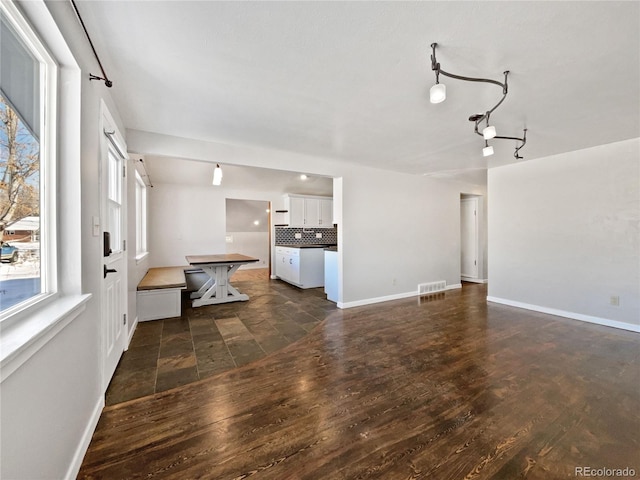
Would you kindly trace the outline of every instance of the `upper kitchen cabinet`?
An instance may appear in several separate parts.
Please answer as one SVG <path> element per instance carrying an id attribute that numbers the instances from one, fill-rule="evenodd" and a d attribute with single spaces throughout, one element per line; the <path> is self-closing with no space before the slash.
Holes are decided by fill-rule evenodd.
<path id="1" fill-rule="evenodd" d="M 285 211 L 285 223 L 290 227 L 327 228 L 333 227 L 333 203 L 332 198 L 328 197 L 312 196 L 305 196 L 289 194 L 284 196 Z"/>

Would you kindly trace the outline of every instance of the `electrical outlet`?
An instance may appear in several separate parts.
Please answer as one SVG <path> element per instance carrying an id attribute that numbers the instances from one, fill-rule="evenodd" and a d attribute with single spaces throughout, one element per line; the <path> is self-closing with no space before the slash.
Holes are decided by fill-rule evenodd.
<path id="1" fill-rule="evenodd" d="M 322 237 L 322 233 L 316 233 L 315 236 L 317 239 L 321 239 Z"/>
<path id="2" fill-rule="evenodd" d="M 620 304 L 620 297 L 618 296 L 612 296 L 614 295 L 610 296 L 609 304 L 613 306 L 619 306 Z"/>
<path id="3" fill-rule="evenodd" d="M 294 236 L 295 239 L 300 239 L 302 238 L 302 234 L 300 233 L 295 233 Z"/>

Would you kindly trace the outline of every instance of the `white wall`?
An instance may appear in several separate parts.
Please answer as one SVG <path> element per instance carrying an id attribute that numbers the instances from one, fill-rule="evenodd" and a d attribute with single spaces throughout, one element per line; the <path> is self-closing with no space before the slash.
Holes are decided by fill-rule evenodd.
<path id="1" fill-rule="evenodd" d="M 272 202 L 272 209 L 282 207 L 282 195 L 278 192 L 229 189 L 221 187 L 165 184 L 155 184 L 149 191 L 149 233 L 150 267 L 188 265 L 184 256 L 226 252 L 228 247 L 225 240 L 226 232 L 226 198 L 267 201 Z M 269 258 L 262 252 L 257 252 L 262 261 Z M 234 253 L 251 254 L 234 247 Z M 263 268 L 269 264 L 260 262 Z"/>
<path id="2" fill-rule="evenodd" d="M 366 170 L 343 175 L 342 224 L 339 228 L 343 243 L 338 247 L 343 259 L 343 292 L 339 302 L 347 306 L 369 300 L 415 293 L 419 283 L 445 280 L 448 286 L 460 285 L 460 193 L 483 193 L 483 189 L 446 180 L 374 170 Z"/>
<path id="3" fill-rule="evenodd" d="M 240 269 L 245 269 L 268 268 L 271 256 L 270 251 L 269 232 L 226 232 L 226 236 L 230 237 L 226 243 L 226 253 L 238 253 L 259 259 L 258 262 L 241 266 Z"/>
<path id="4" fill-rule="evenodd" d="M 490 268 L 489 295 L 493 300 L 520 304 L 529 308 L 550 309 L 567 316 L 638 330 L 640 320 L 640 138 L 491 169 L 488 178 L 489 202 L 489 256 Z M 620 296 L 620 306 L 609 305 L 611 296 Z"/>
<path id="5" fill-rule="evenodd" d="M 78 185 L 82 183 L 82 191 L 70 206 L 60 203 L 59 207 L 79 212 L 72 224 L 65 224 L 60 240 L 78 235 L 78 246 L 73 253 L 73 258 L 62 258 L 60 276 L 66 277 L 81 269 L 82 292 L 94 295 L 86 305 L 86 310 L 73 320 L 1 384 L 1 426 L 0 477 L 8 479 L 58 479 L 75 477 L 104 401 L 101 385 L 100 336 L 100 287 L 102 279 L 101 238 L 92 234 L 91 217 L 100 215 L 98 170 L 100 146 L 100 100 L 104 99 L 118 123 L 119 128 L 123 128 L 107 89 L 102 82 L 89 82 L 89 72 L 95 72 L 96 64 L 69 2 L 48 2 L 47 7 L 66 39 L 82 71 L 77 83 L 64 82 L 59 89 L 67 95 L 74 95 L 81 91 L 81 105 L 76 105 L 81 117 L 81 123 L 73 131 L 72 141 L 80 142 L 78 155 L 60 159 L 62 171 L 81 162 L 81 172 L 76 173 Z M 38 9 L 39 3 L 23 1 L 22 6 L 28 15 Z M 32 23 L 39 24 L 43 17 L 41 13 L 31 17 Z M 59 202 L 64 201 L 67 192 L 58 192 Z"/>

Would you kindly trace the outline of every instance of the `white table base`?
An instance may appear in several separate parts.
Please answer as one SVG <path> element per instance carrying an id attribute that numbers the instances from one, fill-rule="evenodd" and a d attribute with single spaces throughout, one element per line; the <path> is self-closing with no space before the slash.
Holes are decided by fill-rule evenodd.
<path id="1" fill-rule="evenodd" d="M 245 301 L 249 300 L 249 296 L 241 293 L 229 283 L 229 279 L 240 266 L 240 264 L 227 265 L 199 265 L 210 277 L 197 292 L 193 292 L 190 297 L 193 301 L 191 306 L 195 307 L 239 301 Z"/>

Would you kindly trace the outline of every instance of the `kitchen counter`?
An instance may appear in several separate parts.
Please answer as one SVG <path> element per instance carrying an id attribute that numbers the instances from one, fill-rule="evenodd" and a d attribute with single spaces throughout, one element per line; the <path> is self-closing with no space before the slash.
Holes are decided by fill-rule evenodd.
<path id="1" fill-rule="evenodd" d="M 332 247 L 332 245 L 328 244 L 277 244 L 276 247 L 298 248 L 325 248 Z"/>

